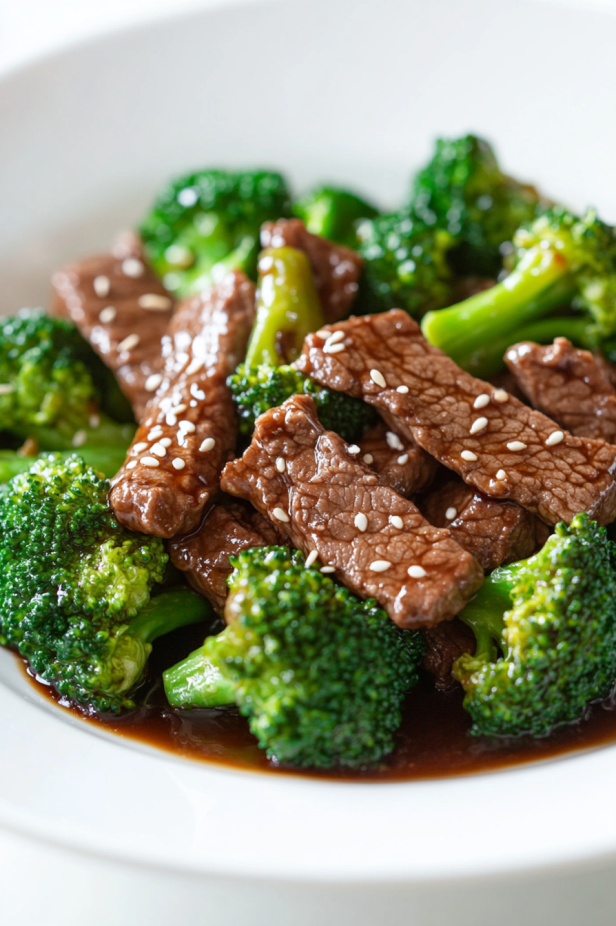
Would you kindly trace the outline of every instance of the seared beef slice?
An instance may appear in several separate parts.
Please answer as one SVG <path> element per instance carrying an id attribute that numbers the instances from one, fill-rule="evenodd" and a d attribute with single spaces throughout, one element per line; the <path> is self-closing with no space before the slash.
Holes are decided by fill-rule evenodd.
<path id="1" fill-rule="evenodd" d="M 508 349 L 505 360 L 519 387 L 534 407 L 538 409 L 576 436 L 605 440 L 609 443 L 616 443 L 616 391 L 602 368 L 590 352 L 577 349 L 565 338 L 557 338 L 552 345 L 543 346 L 530 342 L 521 342 Z"/>
<path id="2" fill-rule="evenodd" d="M 281 219 L 276 222 L 265 222 L 261 231 L 261 243 L 264 248 L 289 246 L 303 251 L 309 259 L 325 317 L 330 322 L 346 317 L 357 294 L 364 261 L 355 251 L 308 232 L 303 222 L 298 219 Z"/>
<path id="3" fill-rule="evenodd" d="M 147 417 L 138 430 L 124 465 L 114 480 L 110 494 L 110 504 L 119 521 L 130 529 L 167 538 L 190 531 L 198 525 L 204 508 L 217 494 L 221 469 L 235 448 L 237 426 L 234 406 L 225 380 L 243 358 L 254 317 L 254 286 L 240 271 L 229 274 L 215 287 L 185 301 L 178 308 L 162 345 L 166 363 L 163 382 L 147 408 Z"/>
<path id="4" fill-rule="evenodd" d="M 297 395 L 258 418 L 252 442 L 242 458 L 226 464 L 220 485 L 229 493 L 248 499 L 286 535 L 292 545 L 308 555 L 316 551 L 319 563 L 362 598 L 375 597 L 396 623 L 403 627 L 429 625 L 449 618 L 458 612 L 482 583 L 482 571 L 475 559 L 454 541 L 449 531 L 438 529 L 427 523 L 415 506 L 380 481 L 336 433 L 323 430 L 311 398 Z"/>
<path id="5" fill-rule="evenodd" d="M 434 677 L 436 687 L 443 691 L 458 686 L 451 675 L 453 665 L 458 658 L 466 653 L 474 653 L 476 648 L 476 639 L 472 629 L 457 618 L 450 621 L 444 622 L 431 628 L 426 628 L 422 632 L 426 648 L 423 664 L 424 668 Z"/>
<path id="6" fill-rule="evenodd" d="M 484 494 L 514 501 L 551 524 L 570 520 L 577 513 L 585 511 L 600 523 L 609 523 L 616 515 L 616 447 L 561 432 L 553 421 L 504 392 L 468 374 L 424 339 L 418 326 L 405 312 L 394 310 L 383 314 L 350 319 L 329 329 L 343 331 L 342 350 L 334 354 L 322 350 L 327 333 L 310 335 L 305 342 L 303 355 L 295 365 L 322 385 L 360 397 L 377 407 L 398 429 L 414 438 L 421 447 Z"/>
<path id="7" fill-rule="evenodd" d="M 364 462 L 379 475 L 381 480 L 405 497 L 409 497 L 426 486 L 431 482 L 438 467 L 438 463 L 407 437 L 402 437 L 386 426 L 382 421 L 366 431 L 359 442 L 360 451 Z"/>
<path id="8" fill-rule="evenodd" d="M 53 313 L 70 319 L 114 373 L 122 389 L 131 403 L 137 420 L 141 420 L 147 403 L 160 384 L 163 361 L 161 354 L 161 340 L 168 327 L 174 302 L 145 263 L 138 238 L 131 234 L 122 237 L 110 253 L 97 255 L 67 266 L 54 274 L 52 284 L 54 290 Z"/>

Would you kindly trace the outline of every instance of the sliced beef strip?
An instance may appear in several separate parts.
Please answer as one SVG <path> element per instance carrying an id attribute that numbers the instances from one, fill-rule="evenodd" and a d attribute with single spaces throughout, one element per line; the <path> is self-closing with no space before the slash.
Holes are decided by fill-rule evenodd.
<path id="1" fill-rule="evenodd" d="M 227 579 L 232 571 L 230 556 L 251 548 L 273 545 L 281 543 L 280 536 L 270 521 L 249 506 L 225 498 L 221 503 L 214 506 L 207 512 L 203 521 L 195 532 L 169 541 L 167 547 L 173 564 L 187 575 L 190 584 L 208 599 L 221 615 L 224 610 L 224 605 L 228 594 Z"/>
<path id="2" fill-rule="evenodd" d="M 379 422 L 364 433 L 359 443 L 362 458 L 365 463 L 378 474 L 381 480 L 402 495 L 407 498 L 424 488 L 431 482 L 439 464 L 407 437 L 402 437 L 392 430 L 383 422 Z"/>
<path id="3" fill-rule="evenodd" d="M 241 272 L 232 272 L 214 287 L 180 304 L 163 341 L 163 352 L 166 362 L 163 381 L 147 408 L 145 420 L 138 429 L 124 465 L 113 481 L 109 498 L 112 509 L 121 523 L 133 530 L 168 538 L 191 531 L 199 523 L 203 511 L 218 493 L 220 471 L 234 450 L 237 436 L 236 413 L 225 379 L 243 358 L 254 317 L 254 285 Z"/>
<path id="4" fill-rule="evenodd" d="M 459 544 L 475 556 L 484 570 L 490 571 L 500 565 L 523 559 L 533 554 L 546 540 L 549 532 L 547 527 L 532 514 L 514 503 L 491 498 L 464 483 L 459 477 L 450 474 L 447 480 L 418 500 L 417 504 L 425 518 L 436 527 L 447 527 Z"/>
<path id="5" fill-rule="evenodd" d="M 457 618 L 421 631 L 426 647 L 423 665 L 427 672 L 434 677 L 436 687 L 442 690 L 449 690 L 457 686 L 457 682 L 452 678 L 451 671 L 456 660 L 465 653 L 474 654 L 476 647 L 475 635 L 470 627 Z"/>
<path id="6" fill-rule="evenodd" d="M 577 349 L 566 338 L 556 338 L 552 345 L 544 346 L 531 342 L 521 342 L 509 348 L 505 356 L 506 363 L 521 389 L 534 407 L 546 414 L 576 436 L 604 440 L 609 443 L 616 444 L 616 392 L 602 368 L 590 352 Z"/>
<path id="7" fill-rule="evenodd" d="M 52 313 L 70 319 L 114 373 L 122 389 L 131 403 L 137 420 L 141 420 L 147 403 L 159 384 L 162 370 L 161 341 L 171 318 L 174 302 L 145 262 L 140 241 L 136 235 L 128 233 L 120 238 L 110 252 L 93 256 L 67 266 L 56 272 L 52 278 L 53 296 Z"/>
<path id="8" fill-rule="evenodd" d="M 561 432 L 552 420 L 464 371 L 424 339 L 418 325 L 403 311 L 393 310 L 383 314 L 350 319 L 330 327 L 329 331 L 308 336 L 296 366 L 322 385 L 362 398 L 379 409 L 401 432 L 413 438 L 419 446 L 484 494 L 516 502 L 550 524 L 570 520 L 577 513 L 585 511 L 600 523 L 609 523 L 616 514 L 616 447 Z M 335 330 L 343 331 L 342 350 L 334 354 L 323 352 L 324 339 Z M 471 433 L 484 420 L 485 426 Z"/>
<path id="9" fill-rule="evenodd" d="M 308 396 L 293 396 L 280 407 L 270 410 L 258 418 L 252 442 L 241 459 L 227 463 L 220 483 L 225 491 L 247 499 L 285 534 L 292 545 L 308 555 L 315 551 L 321 564 L 361 598 L 375 597 L 400 627 L 426 626 L 449 618 L 459 611 L 482 583 L 482 571 L 475 559 L 455 542 L 449 532 L 429 525 L 412 503 L 381 482 L 336 433 L 325 431 L 319 422 L 314 404 Z"/>
<path id="10" fill-rule="evenodd" d="M 327 321 L 332 322 L 348 315 L 359 288 L 359 281 L 363 266 L 363 260 L 355 251 L 308 232 L 303 222 L 299 219 L 281 219 L 276 222 L 266 222 L 261 228 L 261 243 L 264 248 L 289 246 L 304 252 L 310 261 L 323 310 Z"/>

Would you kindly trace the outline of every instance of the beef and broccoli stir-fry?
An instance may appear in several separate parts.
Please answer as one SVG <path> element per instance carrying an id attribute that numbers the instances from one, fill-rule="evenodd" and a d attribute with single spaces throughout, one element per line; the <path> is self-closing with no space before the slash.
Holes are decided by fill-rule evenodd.
<path id="1" fill-rule="evenodd" d="M 240 713 L 273 765 L 321 769 L 377 767 L 396 747 L 403 709 L 420 680 L 445 697 L 462 688 L 471 738 L 546 737 L 568 724 L 583 722 L 592 704 L 612 695 L 616 684 L 616 550 L 610 538 L 616 515 L 616 231 L 589 209 L 579 216 L 502 172 L 488 142 L 469 136 L 439 142 L 397 211 L 386 215 L 351 191 L 323 185 L 294 199 L 281 175 L 266 171 L 203 170 L 167 182 L 135 232 L 123 233 L 107 253 L 77 261 L 53 274 L 52 314 L 27 309 L 0 322 L 0 640 L 25 658 L 32 674 L 86 714 L 124 716 L 137 709 L 148 691 L 148 659 L 171 631 L 194 623 L 205 641 L 162 673 L 168 710 L 183 715 L 202 710 Z"/>

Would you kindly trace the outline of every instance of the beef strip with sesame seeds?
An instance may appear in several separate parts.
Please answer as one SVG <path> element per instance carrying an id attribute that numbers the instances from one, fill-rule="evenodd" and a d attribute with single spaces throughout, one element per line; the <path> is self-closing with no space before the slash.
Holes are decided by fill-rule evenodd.
<path id="1" fill-rule="evenodd" d="M 438 463 L 407 437 L 401 437 L 381 421 L 366 431 L 358 442 L 363 461 L 378 474 L 382 481 L 407 498 L 429 485 L 438 469 Z"/>
<path id="2" fill-rule="evenodd" d="M 417 500 L 418 507 L 428 521 L 438 527 L 447 527 L 459 544 L 475 556 L 484 570 L 490 571 L 503 564 L 514 562 L 532 555 L 546 540 L 549 532 L 547 526 L 531 513 L 512 502 L 498 500 L 487 496 L 465 483 L 456 475 L 449 473 L 446 479 L 424 496 Z"/>
<path id="3" fill-rule="evenodd" d="M 316 285 L 326 320 L 332 322 L 347 316 L 358 291 L 360 278 L 363 266 L 363 260 L 355 251 L 308 232 L 304 223 L 299 219 L 281 219 L 275 222 L 266 222 L 261 228 L 261 243 L 264 248 L 289 246 L 304 252 L 310 261 Z"/>
<path id="4" fill-rule="evenodd" d="M 194 530 L 199 522 L 203 511 L 217 494 L 221 469 L 234 450 L 237 436 L 236 412 L 225 380 L 243 358 L 254 318 L 255 286 L 241 272 L 232 272 L 212 288 L 180 303 L 163 342 L 165 365 L 163 381 L 147 408 L 145 421 L 140 425 L 122 468 L 113 481 L 109 497 L 111 506 L 119 522 L 133 530 L 168 538 Z"/>
<path id="5" fill-rule="evenodd" d="M 110 252 L 93 256 L 69 265 L 56 272 L 52 278 L 53 296 L 52 313 L 70 319 L 114 373 L 132 406 L 137 420 L 141 420 L 147 403 L 160 382 L 162 369 L 161 340 L 167 329 L 172 313 L 174 302 L 145 262 L 140 241 L 132 232 L 120 237 Z"/>
<path id="6" fill-rule="evenodd" d="M 384 314 L 353 318 L 330 327 L 321 334 L 308 335 L 296 367 L 322 385 L 360 398 L 377 407 L 400 432 L 412 437 L 418 445 L 485 495 L 517 502 L 549 524 L 571 520 L 574 515 L 584 511 L 601 524 L 609 523 L 616 514 L 616 447 L 561 432 L 553 421 L 501 390 L 468 374 L 423 338 L 419 326 L 403 311 L 393 310 Z M 335 330 L 344 332 L 343 350 L 333 355 L 323 351 L 324 339 Z"/>
<path id="7" fill-rule="evenodd" d="M 223 613 L 228 591 L 227 580 L 232 571 L 230 556 L 252 548 L 273 545 L 281 543 L 280 535 L 272 524 L 252 507 L 233 500 L 224 499 L 208 511 L 198 529 L 193 533 L 176 538 L 168 542 L 167 548 L 173 564 L 186 574 L 191 585 L 211 602 L 219 614 Z"/>
<path id="8" fill-rule="evenodd" d="M 566 338 L 556 338 L 552 345 L 544 346 L 531 342 L 522 342 L 514 345 L 507 350 L 505 360 L 518 385 L 534 407 L 538 409 L 576 436 L 604 440 L 609 443 L 616 443 L 616 391 L 605 374 L 604 370 L 590 352 L 577 349 Z"/>
<path id="9" fill-rule="evenodd" d="M 335 574 L 351 591 L 363 598 L 375 597 L 400 627 L 427 626 L 454 616 L 482 583 L 482 571 L 474 557 L 459 546 L 448 531 L 433 527 L 423 518 L 416 506 L 387 486 L 355 455 L 349 453 L 348 445 L 337 434 L 322 429 L 313 401 L 307 396 L 293 396 L 279 408 L 269 410 L 257 420 L 252 442 L 241 459 L 227 463 L 220 482 L 225 491 L 248 500 L 307 556 L 315 550 L 321 566 Z"/>

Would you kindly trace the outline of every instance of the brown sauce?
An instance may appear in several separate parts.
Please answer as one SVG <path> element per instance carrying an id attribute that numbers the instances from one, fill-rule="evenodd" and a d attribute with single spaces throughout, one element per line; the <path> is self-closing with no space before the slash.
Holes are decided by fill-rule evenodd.
<path id="1" fill-rule="evenodd" d="M 39 692 L 82 717 L 84 721 L 117 734 L 183 757 L 253 771 L 300 774 L 338 780 L 390 782 L 437 778 L 502 769 L 528 762 L 552 759 L 575 752 L 616 743 L 616 701 L 610 700 L 592 705 L 583 721 L 559 729 L 546 738 L 497 741 L 470 736 L 468 717 L 462 707 L 461 690 L 443 694 L 435 690 L 429 679 L 423 679 L 407 698 L 396 748 L 380 767 L 367 770 L 319 772 L 280 768 L 268 760 L 249 731 L 247 721 L 232 709 L 177 711 L 168 707 L 162 686 L 161 673 L 201 644 L 203 632 L 202 628 L 188 627 L 169 635 L 156 643 L 150 660 L 149 675 L 138 693 L 141 707 L 121 717 L 85 715 L 63 702 L 53 690 L 38 683 L 28 674 L 29 679 Z"/>

